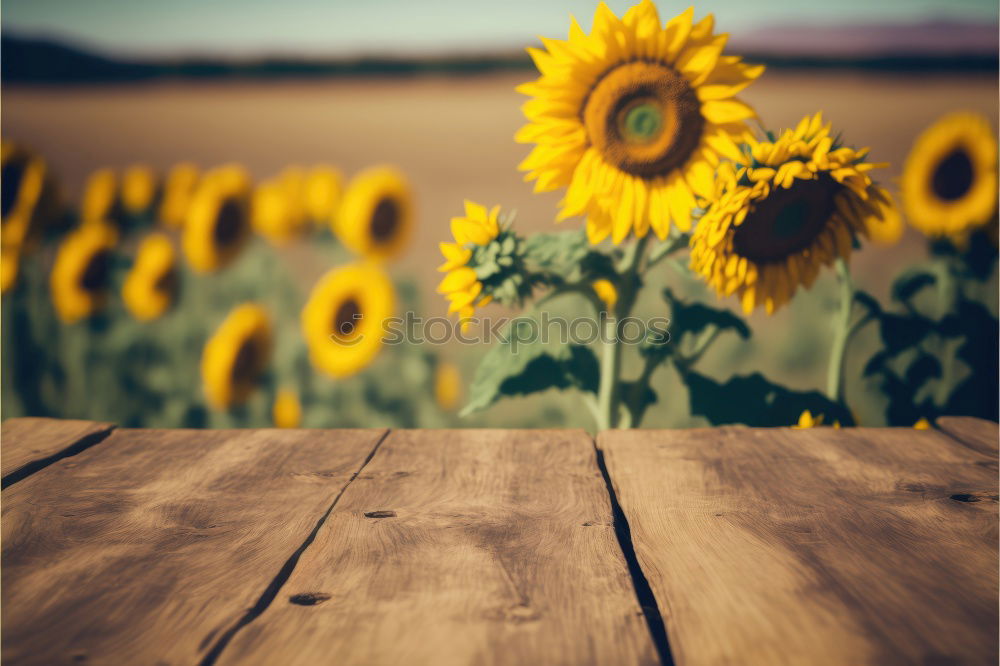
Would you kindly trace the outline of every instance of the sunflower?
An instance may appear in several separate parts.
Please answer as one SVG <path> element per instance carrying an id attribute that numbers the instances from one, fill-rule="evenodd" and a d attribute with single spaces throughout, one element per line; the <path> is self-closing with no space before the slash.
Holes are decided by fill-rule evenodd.
<path id="1" fill-rule="evenodd" d="M 610 236 L 618 244 L 632 232 L 641 238 L 652 228 L 659 238 L 667 238 L 671 223 L 684 232 L 691 227 L 691 210 L 712 194 L 713 174 L 721 156 L 739 159 L 737 143 L 749 134 L 746 121 L 756 116 L 752 108 L 733 97 L 763 72 L 763 66 L 746 66 L 738 56 L 723 55 L 727 34 L 714 35 L 712 14 L 692 25 L 693 7 L 662 26 L 654 3 L 646 0 L 617 18 L 603 2 L 598 5 L 589 36 L 572 19 L 568 40 L 542 39 L 547 50 L 528 49 L 541 75 L 536 81 L 521 85 L 516 90 L 532 97 L 522 108 L 529 123 L 516 133 L 516 141 L 537 144 L 519 167 L 534 184 L 536 193 L 567 187 L 558 219 L 586 215 L 588 237 L 594 244 Z"/>
<path id="2" fill-rule="evenodd" d="M 5 248 L 15 248 L 19 251 L 33 231 L 46 222 L 54 211 L 57 196 L 55 184 L 44 161 L 12 143 L 2 142 L 0 149 L 0 213 L 1 226 L 0 241 Z"/>
<path id="3" fill-rule="evenodd" d="M 272 350 L 272 337 L 270 320 L 264 308 L 256 303 L 246 303 L 233 309 L 204 347 L 201 366 L 205 394 L 211 406 L 217 409 L 224 409 L 244 403 L 255 389 L 261 375 L 269 363 Z"/>
<path id="4" fill-rule="evenodd" d="M 306 228 L 306 219 L 300 203 L 300 188 L 296 182 L 284 177 L 262 183 L 255 188 L 251 204 L 251 224 L 255 231 L 263 236 L 274 245 L 281 246 L 302 235 Z"/>
<path id="5" fill-rule="evenodd" d="M 434 393 L 436 402 L 441 409 L 447 411 L 454 410 L 461 398 L 462 386 L 461 373 L 455 364 L 448 362 L 441 362 L 436 366 L 434 385 Z"/>
<path id="6" fill-rule="evenodd" d="M 394 168 L 384 166 L 366 169 L 355 176 L 350 182 L 345 192 L 338 215 L 332 220 L 333 230 L 347 248 L 364 257 L 377 260 L 384 260 L 397 256 L 405 247 L 411 235 L 413 220 L 413 203 L 409 184 L 403 174 Z"/>
<path id="7" fill-rule="evenodd" d="M 108 168 L 102 168 L 91 173 L 86 182 L 80 206 L 80 220 L 82 224 L 103 223 L 114 221 L 118 216 L 121 206 L 118 177 L 114 171 Z"/>
<path id="8" fill-rule="evenodd" d="M 153 209 L 160 194 L 161 184 L 155 171 L 147 165 L 138 164 L 128 167 L 123 173 L 121 183 L 121 199 L 124 210 L 131 214 L 141 214 Z"/>
<path id="9" fill-rule="evenodd" d="M 747 314 L 761 304 L 769 314 L 789 300 L 800 285 L 810 288 L 823 265 L 831 265 L 837 257 L 848 259 L 855 239 L 897 214 L 891 197 L 885 189 L 873 183 L 867 172 L 883 165 L 863 161 L 868 149 L 856 150 L 839 144 L 819 113 L 803 119 L 795 130 L 787 130 L 771 141 L 750 140 L 745 161 L 736 167 L 727 162 L 719 168 L 716 195 L 691 237 L 691 265 L 721 296 L 738 295 Z"/>
<path id="10" fill-rule="evenodd" d="M 825 417 L 821 413 L 814 417 L 809 410 L 803 410 L 796 425 L 790 426 L 794 429 L 809 429 L 821 426 Z"/>
<path id="11" fill-rule="evenodd" d="M 334 269 L 325 274 L 314 287 L 301 315 L 301 324 L 313 366 L 336 378 L 353 375 L 365 367 L 374 359 L 381 347 L 384 334 L 383 321 L 393 314 L 395 297 L 392 284 L 387 275 L 375 265 L 355 264 Z"/>
<path id="12" fill-rule="evenodd" d="M 162 196 L 159 208 L 159 220 L 169 228 L 179 229 L 183 227 L 190 202 L 199 182 L 200 172 L 196 165 L 187 162 L 183 162 L 174 165 L 168 172 L 164 182 Z"/>
<path id="13" fill-rule="evenodd" d="M 298 395 L 295 391 L 287 388 L 279 390 L 273 404 L 272 413 L 272 417 L 275 427 L 282 428 L 296 428 L 300 426 L 302 415 L 302 410 Z"/>
<path id="14" fill-rule="evenodd" d="M 998 189 L 997 140 L 987 119 L 975 113 L 957 112 L 943 117 L 921 134 L 915 142 L 904 164 L 901 187 L 904 210 L 911 224 L 920 231 L 931 236 L 955 235 L 990 222 L 996 211 Z"/>
<path id="15" fill-rule="evenodd" d="M 610 280 L 604 278 L 593 281 L 591 285 L 599 299 L 604 305 L 608 311 L 612 310 L 617 302 L 618 294 L 616 287 Z"/>
<path id="16" fill-rule="evenodd" d="M 306 177 L 303 187 L 303 203 L 307 217 L 318 225 L 330 224 L 335 215 L 341 199 L 343 188 L 343 181 L 341 173 L 333 167 L 321 165 L 312 168 Z"/>
<path id="17" fill-rule="evenodd" d="M 505 302 L 512 303 L 522 296 L 527 288 L 521 280 L 522 276 L 518 268 L 518 252 L 520 243 L 506 224 L 501 224 L 499 205 L 487 210 L 485 206 L 465 200 L 465 216 L 451 219 L 451 229 L 455 243 L 441 242 L 439 247 L 446 260 L 437 270 L 447 273 L 437 288 L 438 293 L 444 294 L 450 302 L 448 314 L 457 312 L 464 331 L 477 307 L 482 307 L 491 302 L 496 292 Z"/>
<path id="18" fill-rule="evenodd" d="M 184 225 L 182 242 L 184 252 L 190 265 L 199 272 L 209 272 L 223 268 L 237 256 L 250 236 L 249 212 L 250 208 L 250 178 L 240 167 L 230 166 L 218 169 L 206 175 L 202 180 L 192 198 Z"/>
<path id="19" fill-rule="evenodd" d="M 124 304 L 131 314 L 139 321 L 148 321 L 158 318 L 166 312 L 174 302 L 179 285 L 179 279 L 176 255 L 173 245 L 166 235 L 159 233 L 152 233 L 144 239 L 138 250 L 135 262 L 125 279 L 122 293 Z"/>
<path id="20" fill-rule="evenodd" d="M 51 297 L 57 314 L 64 323 L 73 323 L 90 315 L 102 307 L 106 299 L 112 252 L 117 240 L 117 232 L 108 225 L 94 222 L 81 227 L 67 236 L 58 250 L 50 278 Z"/>

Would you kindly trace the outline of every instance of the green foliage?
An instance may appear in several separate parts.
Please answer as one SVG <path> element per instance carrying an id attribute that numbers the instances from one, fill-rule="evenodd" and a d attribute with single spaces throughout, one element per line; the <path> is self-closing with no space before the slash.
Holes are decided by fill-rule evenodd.
<path id="1" fill-rule="evenodd" d="M 859 293 L 858 298 L 878 325 L 881 347 L 866 362 L 863 374 L 888 400 L 885 417 L 891 425 L 909 426 L 921 418 L 933 419 L 941 415 L 965 415 L 998 420 L 998 363 L 998 320 L 984 305 L 970 297 L 970 285 L 984 280 L 994 272 L 997 251 L 984 239 L 975 237 L 966 249 L 961 250 L 945 240 L 931 244 L 935 258 L 930 264 L 909 269 L 898 276 L 891 287 L 892 298 L 902 311 L 888 312 L 869 295 Z"/>
<path id="2" fill-rule="evenodd" d="M 492 296 L 497 302 L 510 306 L 519 306 L 530 291 L 531 286 L 524 268 L 524 242 L 511 231 L 505 229 L 493 240 L 485 245 L 472 247 L 472 256 L 468 264 L 474 271 L 478 280 L 483 284 L 484 293 Z"/>
<path id="3" fill-rule="evenodd" d="M 37 251 L 24 255 L 17 285 L 2 298 L 2 410 L 5 418 L 24 415 L 107 420 L 125 427 L 266 427 L 272 425 L 272 406 L 279 387 L 295 389 L 302 406 L 304 427 L 443 426 L 454 425 L 454 416 L 445 413 L 436 405 L 433 388 L 438 360 L 437 355 L 410 345 L 384 347 L 375 363 L 361 375 L 336 381 L 320 376 L 310 364 L 299 327 L 299 315 L 306 294 L 288 271 L 289 264 L 264 242 L 255 238 L 230 267 L 206 276 L 190 271 L 182 260 L 178 267 L 180 289 L 176 305 L 156 321 L 138 322 L 124 309 L 120 296 L 135 240 L 126 230 L 125 240 L 111 264 L 106 308 L 74 325 L 58 320 L 49 294 L 49 278 L 59 237 L 53 234 Z M 223 412 L 209 408 L 202 393 L 200 364 L 204 345 L 233 306 L 248 301 L 261 302 L 271 315 L 275 343 L 271 363 L 248 402 Z M 398 291 L 405 307 L 416 308 L 414 286 L 401 281 Z"/>
<path id="4" fill-rule="evenodd" d="M 614 278 L 616 274 L 612 258 L 591 246 L 584 231 L 565 231 L 567 232 L 537 233 L 525 239 L 525 259 L 531 268 L 548 277 L 550 281 L 554 278 L 559 283 L 572 283 L 603 278 Z"/>
<path id="5" fill-rule="evenodd" d="M 592 351 L 584 346 L 544 341 L 536 318 L 520 317 L 511 321 L 504 329 L 497 344 L 484 356 L 478 367 L 470 389 L 469 401 L 460 414 L 465 415 L 488 407 L 504 396 L 526 395 L 553 388 L 560 389 L 573 388 L 596 393 L 599 379 L 598 361 Z"/>
<path id="6" fill-rule="evenodd" d="M 826 424 L 837 422 L 844 426 L 854 425 L 854 419 L 845 407 L 832 401 L 817 391 L 796 391 L 777 384 L 756 373 L 746 376 L 735 376 L 723 382 L 687 369 L 682 376 L 689 390 L 691 414 L 704 416 L 713 425 L 738 423 L 758 427 L 796 424 L 802 411 L 809 410 L 813 416 L 822 415 Z"/>
<path id="7" fill-rule="evenodd" d="M 667 288 L 663 290 L 663 298 L 670 307 L 672 336 L 678 340 L 686 335 L 697 336 L 710 326 L 720 331 L 731 331 L 737 334 L 741 339 L 748 339 L 752 333 L 745 321 L 731 311 L 715 308 L 703 303 L 683 301 L 676 296 L 671 289 Z"/>

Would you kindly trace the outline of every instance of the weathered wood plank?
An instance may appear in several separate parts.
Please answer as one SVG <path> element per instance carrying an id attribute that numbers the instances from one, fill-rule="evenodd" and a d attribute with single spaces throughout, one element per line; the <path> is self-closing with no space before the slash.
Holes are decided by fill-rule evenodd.
<path id="1" fill-rule="evenodd" d="M 61 458 L 77 453 L 105 438 L 113 428 L 115 424 L 99 422 L 28 417 L 8 419 L 4 421 L 0 430 L 0 474 L 4 488 Z"/>
<path id="2" fill-rule="evenodd" d="M 618 498 L 630 524 L 637 557 L 660 604 L 674 658 L 680 666 L 731 664 L 996 664 L 998 638 L 997 465 L 937 432 L 906 429 L 814 429 L 810 430 L 723 428 L 710 430 L 604 432 L 598 438 Z"/>
<path id="3" fill-rule="evenodd" d="M 3 662 L 12 664 L 101 663 L 116 664 L 197 663 L 224 633 L 245 617 L 296 551 L 309 538 L 326 512 L 384 435 L 384 431 L 261 431 L 117 430 L 105 444 L 64 460 L 4 491 L 2 512 L 3 566 L 2 610 Z"/>
<path id="4" fill-rule="evenodd" d="M 409 664 L 650 664 L 659 663 L 615 536 L 607 489 L 596 462 L 592 439 L 581 431 L 393 431 L 362 475 L 349 487 L 273 604 L 256 620 L 242 629 L 221 655 L 219 664 Z"/>
<path id="5" fill-rule="evenodd" d="M 1000 427 L 997 423 L 982 419 L 967 417 L 941 417 L 934 422 L 937 427 L 963 444 L 979 452 L 996 458 L 1000 449 Z"/>

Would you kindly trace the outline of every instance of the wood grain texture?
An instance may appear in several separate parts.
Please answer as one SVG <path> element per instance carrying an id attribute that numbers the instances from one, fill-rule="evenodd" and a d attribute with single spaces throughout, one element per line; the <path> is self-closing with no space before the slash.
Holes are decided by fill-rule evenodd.
<path id="1" fill-rule="evenodd" d="M 629 521 L 638 559 L 661 606 L 674 658 L 680 666 L 731 664 L 996 664 L 998 638 L 997 465 L 938 432 L 907 429 L 766 429 L 720 428 L 683 431 L 622 431 L 601 433 L 598 439 L 618 498 Z"/>
<path id="2" fill-rule="evenodd" d="M 0 475 L 4 480 L 4 487 L 9 485 L 8 478 L 14 479 L 44 467 L 60 457 L 82 450 L 104 438 L 113 428 L 115 424 L 78 420 L 68 420 L 44 418 L 13 418 L 4 421 L 0 430 Z"/>
<path id="3" fill-rule="evenodd" d="M 938 428 L 963 444 L 974 450 L 989 456 L 996 458 L 1000 449 L 1000 427 L 997 423 L 982 419 L 969 417 L 941 417 L 934 422 Z"/>
<path id="4" fill-rule="evenodd" d="M 7 489 L 3 495 L 2 657 L 5 664 L 53 664 L 70 663 L 153 664 L 197 663 L 221 633 L 232 627 L 255 603 L 371 453 L 385 431 L 254 431 L 118 430 L 102 445 L 59 462 Z"/>
<path id="5" fill-rule="evenodd" d="M 607 489 L 596 462 L 592 439 L 581 431 L 393 431 L 361 475 L 348 488 L 274 603 L 256 620 L 242 629 L 221 655 L 220 664 L 472 664 L 652 664 L 659 663 L 615 535 Z"/>

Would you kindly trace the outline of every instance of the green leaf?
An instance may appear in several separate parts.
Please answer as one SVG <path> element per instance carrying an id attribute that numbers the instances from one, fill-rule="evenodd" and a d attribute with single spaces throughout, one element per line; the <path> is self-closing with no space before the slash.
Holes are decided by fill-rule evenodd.
<path id="1" fill-rule="evenodd" d="M 889 360 L 889 356 L 884 350 L 880 350 L 873 355 L 866 364 L 863 373 L 863 377 L 869 377 L 875 374 L 885 371 L 887 362 Z"/>
<path id="2" fill-rule="evenodd" d="M 525 257 L 534 269 L 554 274 L 568 282 L 580 280 L 585 277 L 607 277 L 615 274 L 613 263 L 610 257 L 593 249 L 583 231 L 570 231 L 566 232 L 543 233 L 535 234 L 525 239 Z"/>
<path id="3" fill-rule="evenodd" d="M 892 285 L 892 298 L 903 303 L 907 303 L 917 293 L 925 287 L 933 285 L 937 282 L 937 276 L 933 273 L 918 267 L 903 272 L 900 276 L 895 279 Z"/>
<path id="4" fill-rule="evenodd" d="M 934 324 L 927 318 L 917 315 L 900 315 L 884 313 L 879 317 L 881 338 L 886 350 L 889 355 L 895 355 L 906 349 L 916 346 L 933 330 Z"/>
<path id="5" fill-rule="evenodd" d="M 677 298 L 670 289 L 666 287 L 663 291 L 663 298 L 671 307 L 671 336 L 675 341 L 680 342 L 682 336 L 686 334 L 697 335 L 709 326 L 714 326 L 722 330 L 731 330 L 738 334 L 741 338 L 746 339 L 750 337 L 751 331 L 743 319 L 728 310 L 718 309 L 699 302 L 687 303 Z"/>
<path id="6" fill-rule="evenodd" d="M 947 400 L 944 410 L 948 414 L 980 417 L 994 421 L 998 420 L 998 407 L 1000 400 L 1000 350 L 997 343 L 1000 332 L 1000 323 L 985 307 L 978 303 L 963 299 L 959 303 L 954 317 L 965 339 L 955 355 L 970 369 L 970 374 L 957 385 Z"/>
<path id="7" fill-rule="evenodd" d="M 855 291 L 854 298 L 855 302 L 861 305 L 867 309 L 871 315 L 876 316 L 880 315 L 882 312 L 882 308 L 877 299 L 861 289 Z"/>
<path id="8" fill-rule="evenodd" d="M 911 388 L 915 390 L 926 382 L 931 379 L 940 378 L 942 375 L 942 368 L 940 363 L 937 358 L 928 354 L 921 354 L 910 363 L 906 370 L 905 377 L 905 381 Z"/>
<path id="9" fill-rule="evenodd" d="M 995 241 L 991 240 L 987 231 L 982 230 L 973 233 L 969 238 L 968 247 L 961 257 L 968 274 L 974 279 L 981 281 L 987 280 L 994 272 L 998 257 Z M 995 221 L 991 224 L 996 225 Z"/>
<path id="10" fill-rule="evenodd" d="M 649 385 L 643 386 L 636 381 L 622 381 L 620 384 L 620 393 L 623 403 L 630 413 L 633 427 L 637 427 L 642 421 L 646 409 L 656 403 L 658 399 L 658 395 Z"/>
<path id="11" fill-rule="evenodd" d="M 529 317 L 519 317 L 511 322 L 501 334 L 501 338 L 482 359 L 470 387 L 469 400 L 460 415 L 465 415 L 487 408 L 504 396 L 525 395 L 553 388 L 561 389 L 575 388 L 596 393 L 599 380 L 599 364 L 593 352 L 586 346 L 560 344 L 557 340 L 545 344 L 537 334 L 540 329 L 537 320 Z"/>
<path id="12" fill-rule="evenodd" d="M 599 366 L 596 357 L 588 347 L 577 345 L 568 345 L 569 357 L 564 359 L 558 359 L 547 352 L 533 359 L 520 374 L 506 378 L 500 386 L 499 393 L 506 396 L 525 395 L 553 388 L 561 389 L 572 388 L 596 393 L 599 382 Z"/>
<path id="13" fill-rule="evenodd" d="M 825 423 L 831 425 L 836 421 L 845 426 L 853 425 L 854 421 L 849 411 L 817 391 L 796 391 L 772 382 L 759 373 L 746 376 L 734 376 L 723 383 L 694 371 L 685 371 L 682 376 L 689 389 L 691 412 L 705 417 L 714 425 L 737 423 L 757 427 L 786 426 L 796 424 L 802 411 L 809 410 L 814 416 L 823 415 Z"/>

